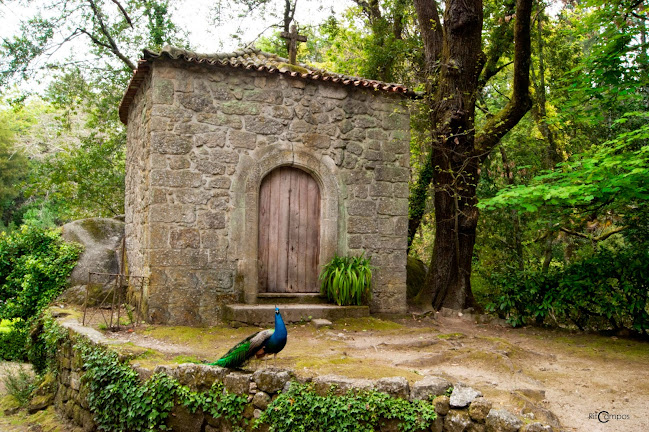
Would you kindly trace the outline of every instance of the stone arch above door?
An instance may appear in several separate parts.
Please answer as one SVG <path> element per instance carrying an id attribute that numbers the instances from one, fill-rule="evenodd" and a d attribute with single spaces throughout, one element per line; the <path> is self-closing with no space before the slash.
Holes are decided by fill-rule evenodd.
<path id="1" fill-rule="evenodd" d="M 229 224 L 230 248 L 228 254 L 238 260 L 237 276 L 235 282 L 244 295 L 245 303 L 256 303 L 259 285 L 258 264 L 259 193 L 262 180 L 274 169 L 283 166 L 290 166 L 298 168 L 310 174 L 318 184 L 321 196 L 320 249 L 318 262 L 322 264 L 328 262 L 336 253 L 340 254 L 345 253 L 338 244 L 342 244 L 339 233 L 345 233 L 343 212 L 339 209 L 340 189 L 336 173 L 337 168 L 332 159 L 327 156 L 319 158 L 307 151 L 294 149 L 291 144 L 276 144 L 261 148 L 247 156 L 241 158 L 240 165 L 236 171 L 238 175 L 233 178 L 232 189 L 235 207 Z"/>

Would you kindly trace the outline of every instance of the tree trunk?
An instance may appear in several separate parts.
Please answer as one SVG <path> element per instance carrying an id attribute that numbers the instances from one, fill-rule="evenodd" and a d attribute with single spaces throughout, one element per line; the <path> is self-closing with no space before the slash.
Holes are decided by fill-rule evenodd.
<path id="1" fill-rule="evenodd" d="M 476 189 L 479 177 L 479 166 L 502 138 L 523 116 L 530 109 L 529 86 L 530 35 L 530 20 L 532 0 L 518 0 L 516 9 L 513 93 L 510 101 L 505 108 L 491 118 L 478 135 L 475 130 L 475 108 L 479 85 L 479 78 L 485 63 L 485 57 L 482 51 L 483 5 L 481 0 L 450 0 L 446 2 L 442 31 L 431 1 L 415 0 L 429 71 L 436 71 L 438 66 L 429 60 L 439 54 L 439 74 L 431 105 L 432 142 L 431 161 L 434 168 L 433 181 L 436 231 L 430 268 L 426 283 L 432 297 L 431 304 L 436 309 L 443 307 L 461 309 L 474 303 L 470 279 L 478 216 Z M 441 35 L 441 52 L 436 45 Z"/>

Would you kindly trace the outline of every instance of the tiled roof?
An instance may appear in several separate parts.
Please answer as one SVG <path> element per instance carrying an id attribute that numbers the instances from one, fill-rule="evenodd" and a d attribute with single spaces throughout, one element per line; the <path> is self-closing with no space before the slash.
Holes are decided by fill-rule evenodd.
<path id="1" fill-rule="evenodd" d="M 248 48 L 230 53 L 206 54 L 201 54 L 170 46 L 166 46 L 159 52 L 155 52 L 145 49 L 143 57 L 140 61 L 122 100 L 119 109 L 120 120 L 126 125 L 130 105 L 134 98 L 139 87 L 146 77 L 149 71 L 151 63 L 159 58 L 166 58 L 185 61 L 189 63 L 205 64 L 220 67 L 242 68 L 248 70 L 260 71 L 272 74 L 277 73 L 306 80 L 315 80 L 335 83 L 340 85 L 363 88 L 369 88 L 381 91 L 399 93 L 409 96 L 415 96 L 414 92 L 403 85 L 338 74 L 315 68 L 304 64 L 290 65 L 287 59 L 258 50 Z"/>

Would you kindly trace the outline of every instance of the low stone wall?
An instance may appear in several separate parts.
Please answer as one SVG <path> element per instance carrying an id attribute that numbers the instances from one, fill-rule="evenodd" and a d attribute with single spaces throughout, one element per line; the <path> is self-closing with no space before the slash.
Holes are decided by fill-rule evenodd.
<path id="1" fill-rule="evenodd" d="M 374 390 L 385 393 L 393 397 L 411 400 L 430 400 L 434 404 L 437 417 L 429 430 L 438 432 L 529 432 L 552 431 L 551 427 L 536 423 L 525 423 L 508 411 L 496 408 L 478 391 L 460 383 L 453 383 L 442 377 L 428 376 L 410 385 L 404 377 L 392 377 L 375 380 L 352 379 L 329 375 L 315 378 L 311 382 L 314 392 L 323 396 L 332 390 L 337 394 L 344 394 L 350 391 Z M 246 397 L 248 402 L 243 413 L 242 425 L 247 423 L 246 430 L 252 430 L 252 420 L 260 417 L 262 413 L 277 396 L 279 392 L 288 390 L 292 382 L 301 381 L 291 371 L 272 368 L 261 369 L 254 372 L 236 371 L 219 367 L 197 364 L 182 364 L 174 366 L 163 365 L 156 367 L 154 371 L 134 366 L 143 382 L 156 373 L 164 373 L 196 392 L 207 392 L 215 381 L 223 382 L 226 391 Z M 87 402 L 88 388 L 82 377 L 84 373 L 83 362 L 80 352 L 74 349 L 73 340 L 84 338 L 95 344 L 104 344 L 105 340 L 100 333 L 72 324 L 67 324 L 68 335 L 59 346 L 56 356 L 58 387 L 54 401 L 56 409 L 71 421 L 87 432 L 98 430 Z M 193 413 L 181 405 L 175 405 L 166 424 L 171 430 L 182 432 L 229 432 L 235 427 L 228 421 L 213 417 L 199 410 Z M 381 423 L 380 431 L 400 431 L 398 423 L 387 419 Z M 268 425 L 260 425 L 259 431 L 269 431 Z M 448 390 L 452 387 L 452 391 L 448 397 Z"/>

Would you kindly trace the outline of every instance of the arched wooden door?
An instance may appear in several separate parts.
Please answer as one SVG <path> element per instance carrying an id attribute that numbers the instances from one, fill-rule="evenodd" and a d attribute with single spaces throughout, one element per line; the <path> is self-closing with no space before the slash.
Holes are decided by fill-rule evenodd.
<path id="1" fill-rule="evenodd" d="M 272 171 L 263 179 L 260 187 L 259 218 L 259 293 L 313 293 L 319 291 L 318 272 L 320 241 L 320 189 L 314 178 L 304 171 L 293 167 L 279 167 Z"/>

